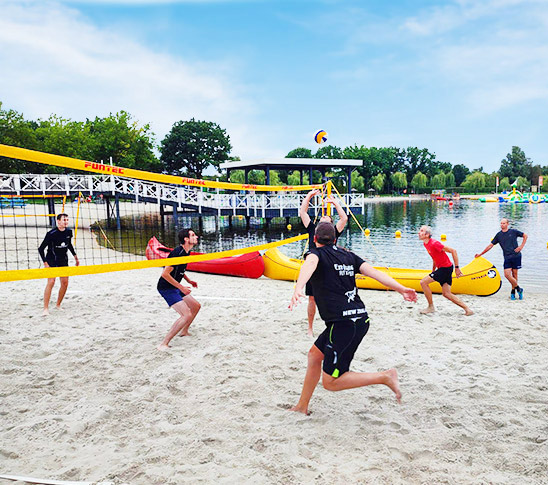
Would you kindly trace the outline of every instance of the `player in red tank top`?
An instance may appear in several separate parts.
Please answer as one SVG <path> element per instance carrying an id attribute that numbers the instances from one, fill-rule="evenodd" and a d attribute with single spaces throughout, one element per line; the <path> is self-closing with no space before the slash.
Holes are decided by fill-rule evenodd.
<path id="1" fill-rule="evenodd" d="M 446 298 L 465 310 L 465 315 L 469 316 L 474 313 L 469 307 L 451 292 L 453 266 L 447 254 L 451 253 L 455 266 L 455 273 L 457 278 L 463 275 L 459 267 L 457 251 L 454 249 L 444 245 L 440 242 L 431 238 L 431 228 L 428 226 L 422 226 L 419 231 L 418 235 L 433 260 L 433 268 L 432 273 L 422 279 L 420 283 L 428 303 L 428 307 L 420 311 L 424 314 L 435 312 L 433 301 L 432 292 L 429 285 L 434 282 L 438 282 L 442 288 L 442 295 Z"/>

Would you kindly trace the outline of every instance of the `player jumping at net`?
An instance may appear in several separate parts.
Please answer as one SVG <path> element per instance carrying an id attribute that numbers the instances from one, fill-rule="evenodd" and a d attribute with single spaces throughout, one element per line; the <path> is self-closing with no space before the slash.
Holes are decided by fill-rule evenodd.
<path id="1" fill-rule="evenodd" d="M 304 199 L 300 208 L 299 214 L 304 226 L 308 233 L 308 246 L 310 250 L 316 247 L 314 240 L 316 225 L 311 219 L 308 213 L 310 202 L 313 197 L 320 194 L 320 190 L 316 189 L 309 192 Z M 334 205 L 339 216 L 339 219 L 335 226 L 335 242 L 339 238 L 347 223 L 348 217 L 339 202 L 330 195 L 324 201 Z M 308 297 L 308 305 L 307 309 L 308 323 L 308 336 L 313 337 L 313 323 L 316 309 L 316 305 L 311 284 L 309 281 L 306 285 L 305 292 Z M 321 217 L 319 222 L 329 222 L 333 224 L 333 218 L 327 214 Z"/>
<path id="2" fill-rule="evenodd" d="M 466 316 L 473 315 L 473 311 L 461 300 L 451 292 L 453 265 L 446 253 L 451 253 L 454 263 L 456 278 L 464 276 L 459 267 L 458 255 L 456 250 L 445 245 L 431 237 L 432 229 L 428 226 L 422 226 L 419 230 L 418 237 L 423 243 L 425 248 L 433 260 L 433 269 L 431 273 L 420 281 L 421 286 L 428 303 L 428 307 L 420 311 L 421 315 L 435 312 L 433 301 L 432 292 L 429 285 L 434 282 L 438 282 L 442 289 L 442 295 L 449 300 L 464 309 Z"/>
<path id="3" fill-rule="evenodd" d="M 321 317 L 326 322 L 326 328 L 309 350 L 307 370 L 299 402 L 290 410 L 308 414 L 308 406 L 315 388 L 321 377 L 324 388 L 331 391 L 338 391 L 377 384 L 387 385 L 394 393 L 399 403 L 401 399 L 397 372 L 394 368 L 380 372 L 355 372 L 349 371 L 350 364 L 359 345 L 369 329 L 369 318 L 364 304 L 358 294 L 355 278 L 357 272 L 376 280 L 401 294 L 406 301 L 416 302 L 417 298 L 415 290 L 405 287 L 386 274 L 374 268 L 355 254 L 335 245 L 335 229 L 332 223 L 318 223 L 315 234 L 316 248 L 311 249 L 303 263 L 289 307 L 293 309 L 304 295 L 303 290 L 307 281 L 311 282 L 317 306 Z"/>
<path id="4" fill-rule="evenodd" d="M 162 343 L 158 346 L 158 350 L 163 351 L 168 350 L 170 341 L 178 334 L 181 336 L 189 336 L 188 329 L 195 318 L 201 307 L 200 303 L 190 295 L 191 288 L 180 284 L 183 277 L 192 287 L 197 288 L 198 284 L 189 278 L 185 273 L 187 264 L 178 264 L 180 265 L 165 266 L 157 285 L 157 289 L 167 303 L 169 307 L 174 309 L 180 316 L 174 323 Z M 167 258 L 189 256 L 191 249 L 198 243 L 198 237 L 192 229 L 187 228 L 179 231 L 178 236 L 180 245 L 170 252 Z"/>
<path id="5" fill-rule="evenodd" d="M 76 266 L 79 266 L 79 260 L 71 241 L 72 237 L 72 230 L 68 229 L 69 219 L 67 214 L 62 213 L 57 215 L 56 220 L 56 227 L 49 231 L 38 249 L 41 258 L 45 268 L 62 267 L 68 266 L 68 258 L 67 251 L 71 252 L 75 260 Z M 56 278 L 48 278 L 44 294 L 44 303 L 43 316 L 49 315 L 49 303 Z M 59 309 L 66 293 L 68 287 L 69 277 L 60 277 L 60 287 L 56 304 L 56 308 Z"/>

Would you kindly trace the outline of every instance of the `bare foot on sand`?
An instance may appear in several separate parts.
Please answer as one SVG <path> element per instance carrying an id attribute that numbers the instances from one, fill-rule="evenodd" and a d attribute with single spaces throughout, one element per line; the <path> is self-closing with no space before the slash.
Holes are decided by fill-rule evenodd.
<path id="1" fill-rule="evenodd" d="M 55 309 L 59 311 L 59 310 L 63 310 L 62 309 L 60 305 L 56 305 L 55 308 Z"/>
<path id="2" fill-rule="evenodd" d="M 188 330 L 184 331 L 183 331 L 177 335 L 180 337 L 189 336 L 191 336 L 191 335 L 188 331 Z"/>
<path id="3" fill-rule="evenodd" d="M 160 344 L 157 348 L 157 350 L 162 351 L 164 352 L 169 350 L 171 348 L 168 345 L 164 344 Z"/>
<path id="4" fill-rule="evenodd" d="M 474 314 L 474 312 L 469 308 L 468 307 L 465 311 L 465 316 L 470 316 Z"/>
<path id="5" fill-rule="evenodd" d="M 430 304 L 427 308 L 420 310 L 421 315 L 422 314 L 426 314 L 433 313 L 435 312 L 435 310 L 434 306 L 430 306 Z"/>
<path id="6" fill-rule="evenodd" d="M 397 370 L 395 369 L 389 369 L 383 373 L 388 377 L 386 384 L 395 394 L 398 403 L 401 404 L 401 399 L 402 395 L 400 391 Z"/>
<path id="7" fill-rule="evenodd" d="M 42 313 L 42 316 L 49 316 L 49 314 L 50 314 L 48 309 L 46 308 L 45 308 Z"/>
<path id="8" fill-rule="evenodd" d="M 299 412 L 308 416 L 311 414 L 310 411 L 309 412 L 307 408 L 302 408 L 298 406 L 294 406 L 294 407 L 289 408 L 289 411 Z"/>

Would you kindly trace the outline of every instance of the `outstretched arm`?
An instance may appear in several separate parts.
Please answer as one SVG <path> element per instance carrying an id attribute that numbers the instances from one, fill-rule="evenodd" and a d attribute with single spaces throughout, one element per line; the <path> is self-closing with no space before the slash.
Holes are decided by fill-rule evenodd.
<path id="1" fill-rule="evenodd" d="M 316 269 L 318 264 L 319 260 L 318 256 L 314 254 L 310 254 L 306 257 L 305 261 L 301 267 L 298 279 L 295 288 L 294 293 L 292 297 L 289 305 L 289 309 L 292 310 L 299 302 L 300 298 L 305 296 L 303 291 L 306 284 Z"/>
<path id="2" fill-rule="evenodd" d="M 365 262 L 360 266 L 360 273 L 364 275 L 372 278 L 376 280 L 385 286 L 399 293 L 403 296 L 404 300 L 409 301 L 416 302 L 417 298 L 416 291 L 412 289 L 406 287 L 402 285 L 395 280 L 391 277 L 384 273 L 376 269 L 369 264 Z"/>
<path id="3" fill-rule="evenodd" d="M 522 244 L 515 249 L 515 252 L 518 253 L 522 250 L 528 238 L 527 234 L 524 233 L 523 235 L 523 239 Z"/>
<path id="4" fill-rule="evenodd" d="M 337 198 L 330 196 L 325 199 L 328 203 L 332 203 L 334 205 L 339 216 L 339 220 L 337 221 L 336 228 L 340 234 L 344 229 L 348 221 L 348 217 Z"/>
<path id="5" fill-rule="evenodd" d="M 308 214 L 309 205 L 311 200 L 313 196 L 317 195 L 321 192 L 317 189 L 316 189 L 309 192 L 305 197 L 301 205 L 299 212 L 300 217 L 306 229 L 310 223 L 310 217 Z"/>
<path id="6" fill-rule="evenodd" d="M 462 271 L 460 270 L 457 252 L 455 249 L 449 247 L 444 245 L 443 248 L 445 252 L 451 253 L 454 263 L 455 269 L 455 273 L 457 277 L 457 278 L 463 275 Z"/>
<path id="7" fill-rule="evenodd" d="M 490 250 L 494 245 L 491 242 L 481 253 L 475 254 L 475 258 L 477 258 L 481 256 Z"/>

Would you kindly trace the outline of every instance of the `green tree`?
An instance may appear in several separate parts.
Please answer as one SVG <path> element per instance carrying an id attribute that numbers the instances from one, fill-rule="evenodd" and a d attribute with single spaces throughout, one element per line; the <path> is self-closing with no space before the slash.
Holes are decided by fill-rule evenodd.
<path id="1" fill-rule="evenodd" d="M 383 173 L 379 173 L 372 178 L 371 183 L 372 187 L 380 193 L 382 190 L 385 184 L 386 178 L 384 174 Z"/>
<path id="2" fill-rule="evenodd" d="M 427 148 L 420 149 L 417 147 L 408 147 L 406 150 L 399 153 L 405 167 L 405 171 L 408 175 L 412 179 L 417 172 L 421 172 L 430 176 L 434 175 L 440 169 L 439 164 L 435 163 L 435 154 L 430 152 Z"/>
<path id="3" fill-rule="evenodd" d="M 499 190 L 502 191 L 507 191 L 511 189 L 511 186 L 508 177 L 505 177 L 501 179 L 499 185 Z"/>
<path id="4" fill-rule="evenodd" d="M 431 180 L 431 184 L 432 188 L 437 189 L 442 189 L 446 187 L 446 177 L 444 173 L 443 172 L 439 172 L 433 176 Z"/>
<path id="5" fill-rule="evenodd" d="M 248 180 L 250 184 L 254 184 L 263 185 L 266 183 L 266 175 L 264 171 L 262 170 L 250 170 L 250 171 L 248 175 Z M 271 185 L 272 183 L 272 176 L 274 172 L 272 171 L 270 172 L 271 180 Z"/>
<path id="6" fill-rule="evenodd" d="M 543 170 L 541 166 L 541 165 L 538 164 L 531 167 L 529 179 L 533 185 L 538 185 L 538 178 L 543 174 Z"/>
<path id="7" fill-rule="evenodd" d="M 458 164 L 453 167 L 452 171 L 454 175 L 455 179 L 455 186 L 460 186 L 464 180 L 465 180 L 466 176 L 470 174 L 470 169 L 464 165 L 462 164 Z"/>
<path id="8" fill-rule="evenodd" d="M 519 176 L 516 181 L 515 184 L 517 189 L 521 191 L 529 190 L 531 185 L 531 183 L 529 179 L 525 177 Z"/>
<path id="9" fill-rule="evenodd" d="M 274 170 L 270 171 L 270 185 L 285 185 L 283 184 L 278 171 Z"/>
<path id="10" fill-rule="evenodd" d="M 419 189 L 425 188 L 427 184 L 427 176 L 421 172 L 419 170 L 413 177 L 411 181 L 411 185 L 416 192 Z"/>
<path id="11" fill-rule="evenodd" d="M 370 180 L 378 171 L 370 156 L 370 150 L 363 146 L 357 147 L 359 146 L 355 145 L 351 147 L 346 147 L 343 151 L 343 158 L 347 159 L 362 160 L 362 167 L 359 167 L 358 170 L 361 176 L 366 180 Z"/>
<path id="12" fill-rule="evenodd" d="M 186 175 L 200 179 L 204 170 L 210 166 L 218 168 L 220 163 L 227 159 L 232 148 L 229 137 L 224 130 L 217 123 L 196 120 L 193 118 L 188 121 L 180 121 L 175 123 L 170 132 L 161 143 L 161 160 L 167 173 Z"/>
<path id="13" fill-rule="evenodd" d="M 451 188 L 456 187 L 456 180 L 454 175 L 452 171 L 450 171 L 445 174 L 446 178 L 445 183 L 445 185 L 447 188 Z"/>
<path id="14" fill-rule="evenodd" d="M 476 193 L 485 187 L 486 183 L 485 174 L 479 171 L 475 171 L 467 176 L 463 183 L 463 185 L 467 192 L 472 192 Z"/>
<path id="15" fill-rule="evenodd" d="M 37 149 L 39 148 L 35 130 L 37 125 L 36 123 L 25 120 L 23 115 L 14 110 L 2 110 L 2 102 L 0 102 L 0 143 L 13 146 L 30 149 Z M 46 165 L 0 157 L 0 172 L 5 173 L 42 173 L 49 167 Z"/>
<path id="16" fill-rule="evenodd" d="M 523 150 L 517 146 L 512 146 L 512 152 L 507 154 L 506 158 L 501 161 L 501 166 L 499 172 L 502 177 L 509 177 L 510 179 L 514 179 L 520 176 L 525 177 L 530 177 L 531 173 L 531 161 L 526 156 Z"/>
<path id="17" fill-rule="evenodd" d="M 287 181 L 288 185 L 301 185 L 300 174 L 300 173 L 297 169 L 289 174 L 288 179 Z M 308 173 L 305 172 L 303 175 L 303 184 L 308 186 L 309 182 L 309 177 Z"/>
<path id="18" fill-rule="evenodd" d="M 40 150 L 45 152 L 79 159 L 90 160 L 96 159 L 92 150 L 93 140 L 88 127 L 83 123 L 61 118 L 53 114 L 48 120 L 40 121 L 36 130 L 36 136 L 39 141 L 40 146 Z M 51 172 L 60 173 L 68 173 L 73 170 L 51 166 Z"/>
<path id="19" fill-rule="evenodd" d="M 343 150 L 335 146 L 330 145 L 323 147 L 319 148 L 315 154 L 314 153 L 314 158 L 319 159 L 339 159 L 343 158 Z"/>
<path id="20" fill-rule="evenodd" d="M 121 111 L 103 118 L 97 117 L 92 121 L 88 119 L 82 129 L 92 137 L 89 143 L 90 156 L 91 160 L 101 160 L 108 161 L 111 157 L 115 165 L 144 170 L 159 171 L 163 168 L 154 153 L 155 145 L 153 139 L 154 135 L 150 130 L 150 125 L 146 124 L 141 127 L 126 111 Z"/>
<path id="21" fill-rule="evenodd" d="M 496 179 L 498 176 L 500 181 L 500 175 L 496 172 L 494 172 L 490 174 L 487 174 L 485 178 L 486 184 L 486 186 L 485 184 L 486 189 L 494 191 L 496 188 Z"/>
<path id="22" fill-rule="evenodd" d="M 244 170 L 233 170 L 231 171 L 230 172 L 230 180 L 228 180 L 232 183 L 243 184 L 245 183 L 245 175 Z"/>
<path id="23" fill-rule="evenodd" d="M 290 151 L 286 156 L 285 158 L 313 158 L 312 151 L 309 149 L 300 147 Z"/>
<path id="24" fill-rule="evenodd" d="M 407 187 L 408 183 L 406 174 L 402 172 L 394 172 L 390 177 L 393 187 L 394 187 L 399 190 L 404 189 Z"/>
<path id="25" fill-rule="evenodd" d="M 360 175 L 358 171 L 354 170 L 351 174 L 351 180 L 352 188 L 357 190 L 357 192 L 364 193 L 365 189 L 364 178 Z"/>

